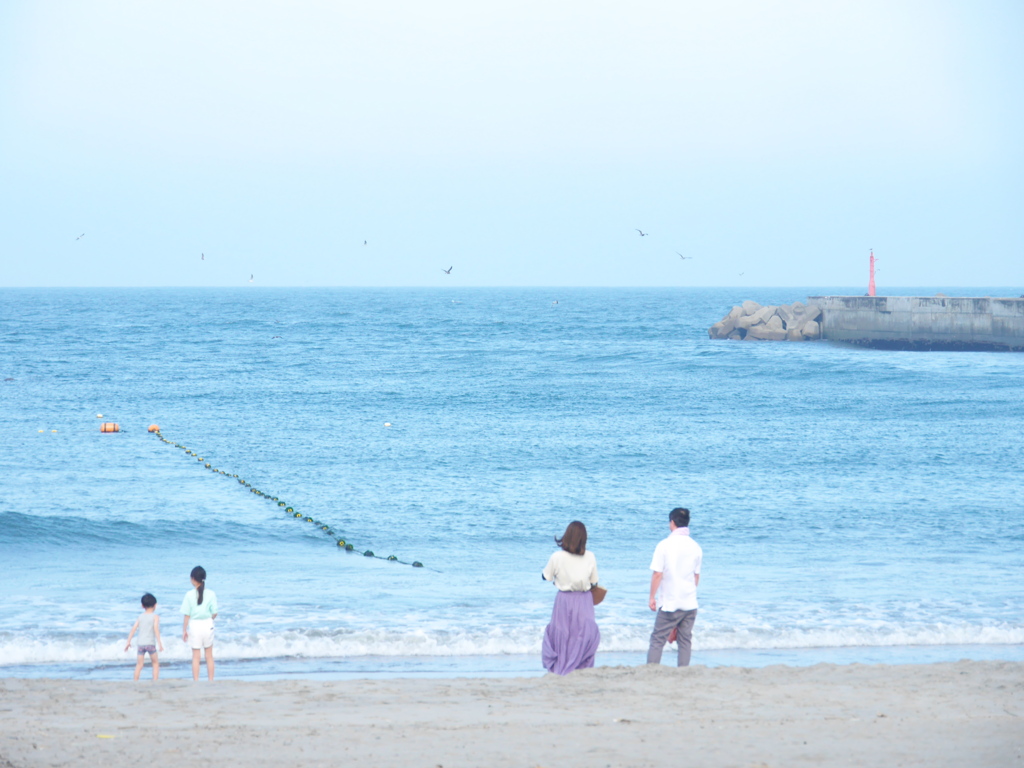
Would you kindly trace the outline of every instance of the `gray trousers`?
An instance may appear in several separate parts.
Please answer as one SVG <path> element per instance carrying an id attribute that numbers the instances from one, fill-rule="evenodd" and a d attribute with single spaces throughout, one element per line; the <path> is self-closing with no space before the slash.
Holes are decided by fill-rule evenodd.
<path id="1" fill-rule="evenodd" d="M 688 610 L 680 610 L 668 612 L 658 609 L 655 625 L 651 635 L 647 659 L 647 664 L 660 664 L 664 647 L 672 630 L 677 629 L 678 666 L 682 667 L 690 664 L 691 651 L 692 631 L 698 609 Z"/>

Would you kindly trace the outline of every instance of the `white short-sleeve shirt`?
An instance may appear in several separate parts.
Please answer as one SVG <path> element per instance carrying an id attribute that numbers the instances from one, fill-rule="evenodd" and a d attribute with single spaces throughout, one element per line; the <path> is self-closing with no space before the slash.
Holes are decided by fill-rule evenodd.
<path id="1" fill-rule="evenodd" d="M 553 582 L 560 591 L 589 591 L 592 585 L 598 583 L 598 574 L 595 555 L 589 549 L 582 555 L 575 555 L 560 549 L 552 554 L 542 573 L 544 579 Z"/>
<path id="2" fill-rule="evenodd" d="M 656 546 L 650 569 L 663 574 L 657 598 L 657 606 L 664 611 L 693 610 L 698 608 L 696 577 L 701 572 L 702 549 L 688 534 L 687 529 L 678 528 Z"/>

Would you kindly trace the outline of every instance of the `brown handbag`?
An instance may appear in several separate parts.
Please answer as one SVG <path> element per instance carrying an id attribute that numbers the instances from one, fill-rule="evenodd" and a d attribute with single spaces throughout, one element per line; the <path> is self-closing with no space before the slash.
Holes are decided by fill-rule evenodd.
<path id="1" fill-rule="evenodd" d="M 593 603 L 595 606 L 601 603 L 604 599 L 607 593 L 607 589 L 596 585 L 593 585 L 590 591 L 593 599 Z"/>

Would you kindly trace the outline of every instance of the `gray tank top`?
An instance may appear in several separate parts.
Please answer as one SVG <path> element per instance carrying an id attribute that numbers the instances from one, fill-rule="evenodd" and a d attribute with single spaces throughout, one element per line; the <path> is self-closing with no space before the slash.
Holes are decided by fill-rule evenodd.
<path id="1" fill-rule="evenodd" d="M 156 644 L 154 624 L 156 615 L 155 612 L 143 612 L 138 619 L 139 625 L 136 637 L 137 645 L 142 646 L 148 645 L 151 646 Z"/>

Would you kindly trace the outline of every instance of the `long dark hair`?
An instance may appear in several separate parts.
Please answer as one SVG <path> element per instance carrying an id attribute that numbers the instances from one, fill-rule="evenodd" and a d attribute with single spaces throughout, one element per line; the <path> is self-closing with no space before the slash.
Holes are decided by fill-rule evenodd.
<path id="1" fill-rule="evenodd" d="M 561 538 L 555 538 L 555 542 L 565 551 L 577 555 L 582 555 L 586 552 L 587 532 L 584 524 L 579 521 L 572 521 L 567 527 L 565 532 Z"/>
<path id="2" fill-rule="evenodd" d="M 196 566 L 192 570 L 190 575 L 192 579 L 199 583 L 197 590 L 198 597 L 197 604 L 201 605 L 203 601 L 205 586 L 206 572 L 204 568 L 200 566 Z"/>

